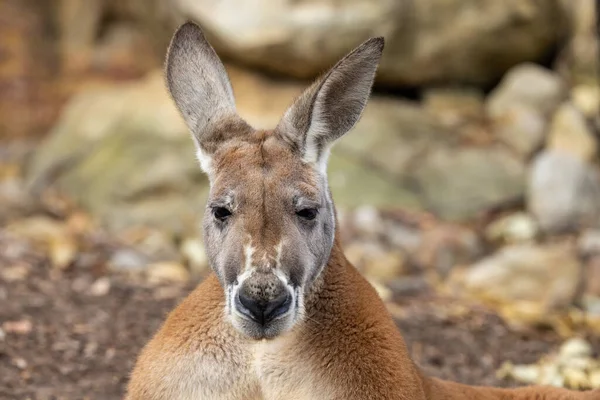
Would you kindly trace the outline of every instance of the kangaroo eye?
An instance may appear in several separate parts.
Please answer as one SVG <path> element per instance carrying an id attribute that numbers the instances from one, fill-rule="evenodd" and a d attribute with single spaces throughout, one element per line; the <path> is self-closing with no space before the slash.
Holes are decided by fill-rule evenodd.
<path id="1" fill-rule="evenodd" d="M 318 214 L 318 210 L 315 208 L 306 208 L 304 209 L 298 210 L 296 213 L 297 216 L 306 220 L 314 220 Z"/>
<path id="2" fill-rule="evenodd" d="M 222 221 L 226 220 L 230 215 L 231 217 L 231 211 L 228 209 L 224 207 L 215 207 L 212 209 L 213 215 L 217 220 Z"/>

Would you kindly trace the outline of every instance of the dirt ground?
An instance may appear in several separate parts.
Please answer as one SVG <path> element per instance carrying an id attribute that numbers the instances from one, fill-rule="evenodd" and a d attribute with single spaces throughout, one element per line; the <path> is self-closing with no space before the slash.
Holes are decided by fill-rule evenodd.
<path id="1" fill-rule="evenodd" d="M 98 276 L 92 271 L 51 272 L 44 260 L 29 262 L 34 267 L 25 272 L 28 279 L 18 279 L 6 273 L 0 280 L 0 362 L 0 399 L 120 399 L 137 353 L 158 327 L 167 313 L 191 289 L 191 285 L 148 286 L 122 276 Z M 424 295 L 400 300 L 398 323 L 416 361 L 430 374 L 467 383 L 512 386 L 513 382 L 499 381 L 494 372 L 506 359 L 518 363 L 535 361 L 543 354 L 554 350 L 561 341 L 554 333 L 547 331 L 514 332 L 494 314 L 482 308 L 474 307 L 467 315 L 453 317 L 439 310 L 448 301 Z M 600 349 L 596 340 L 595 349 Z"/>

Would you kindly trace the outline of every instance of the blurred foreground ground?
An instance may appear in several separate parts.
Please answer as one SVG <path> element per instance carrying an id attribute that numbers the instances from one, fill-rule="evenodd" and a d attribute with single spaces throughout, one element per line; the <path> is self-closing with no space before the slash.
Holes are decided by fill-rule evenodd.
<path id="1" fill-rule="evenodd" d="M 7 243 L 8 238 L 2 236 L 0 243 L 17 247 L 23 246 L 25 266 L 10 273 L 4 270 L 0 284 L 0 298 L 3 303 L 0 313 L 2 324 L 0 340 L 0 399 L 120 399 L 138 351 L 158 327 L 167 313 L 191 289 L 191 285 L 174 284 L 150 285 L 134 278 L 93 271 L 76 270 L 59 272 L 51 268 L 49 261 L 38 252 L 27 250 L 27 243 Z M 562 342 L 557 334 L 550 331 L 527 329 L 518 332 L 510 328 L 495 314 L 486 308 L 459 301 L 450 301 L 424 293 L 395 303 L 394 313 L 415 360 L 430 374 L 467 383 L 512 386 L 516 382 L 496 378 L 496 371 L 506 359 L 518 363 L 529 363 L 554 350 Z M 595 350 L 600 350 L 600 339 L 591 337 Z"/>

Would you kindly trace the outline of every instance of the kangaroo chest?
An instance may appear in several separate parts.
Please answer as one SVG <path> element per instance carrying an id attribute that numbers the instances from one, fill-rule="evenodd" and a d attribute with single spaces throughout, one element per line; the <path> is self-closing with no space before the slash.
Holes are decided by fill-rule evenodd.
<path id="1" fill-rule="evenodd" d="M 334 398 L 326 383 L 310 362 L 302 361 L 294 355 L 295 347 L 289 340 L 284 338 L 271 341 L 264 341 L 253 344 L 250 349 L 223 354 L 222 358 L 218 359 L 211 355 L 201 355 L 201 362 L 196 365 L 199 371 L 195 373 L 201 376 L 202 385 L 198 399 L 232 400 L 306 400 Z"/>

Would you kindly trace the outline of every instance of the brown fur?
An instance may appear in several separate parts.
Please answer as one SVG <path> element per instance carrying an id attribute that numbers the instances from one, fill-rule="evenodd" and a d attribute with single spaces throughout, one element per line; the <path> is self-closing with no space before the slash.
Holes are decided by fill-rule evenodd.
<path id="1" fill-rule="evenodd" d="M 211 265 L 215 272 L 208 277 L 172 312 L 156 335 L 143 349 L 132 374 L 127 396 L 127 400 L 302 400 L 315 399 L 338 400 L 585 400 L 600 399 L 600 391 L 580 393 L 555 388 L 537 387 L 510 390 L 467 386 L 426 377 L 411 360 L 402 337 L 385 306 L 371 286 L 344 257 L 336 230 L 335 214 L 327 186 L 324 168 L 331 143 L 349 130 L 359 118 L 368 97 L 383 44 L 383 39 L 370 39 L 347 56 L 295 102 L 274 131 L 255 131 L 236 115 L 228 80 L 220 61 L 198 27 L 187 23 L 176 34 L 170 52 L 167 69 L 169 88 L 195 139 L 202 165 L 211 179 L 211 192 L 204 220 L 204 236 Z M 293 305 L 277 319 L 259 324 L 236 312 L 236 291 L 245 282 L 250 282 L 257 294 L 271 302 L 276 287 L 280 294 L 289 289 Z M 297 213 L 306 203 L 319 210 L 316 218 L 308 220 Z M 226 220 L 221 220 L 212 213 L 223 204 L 232 212 Z"/>

